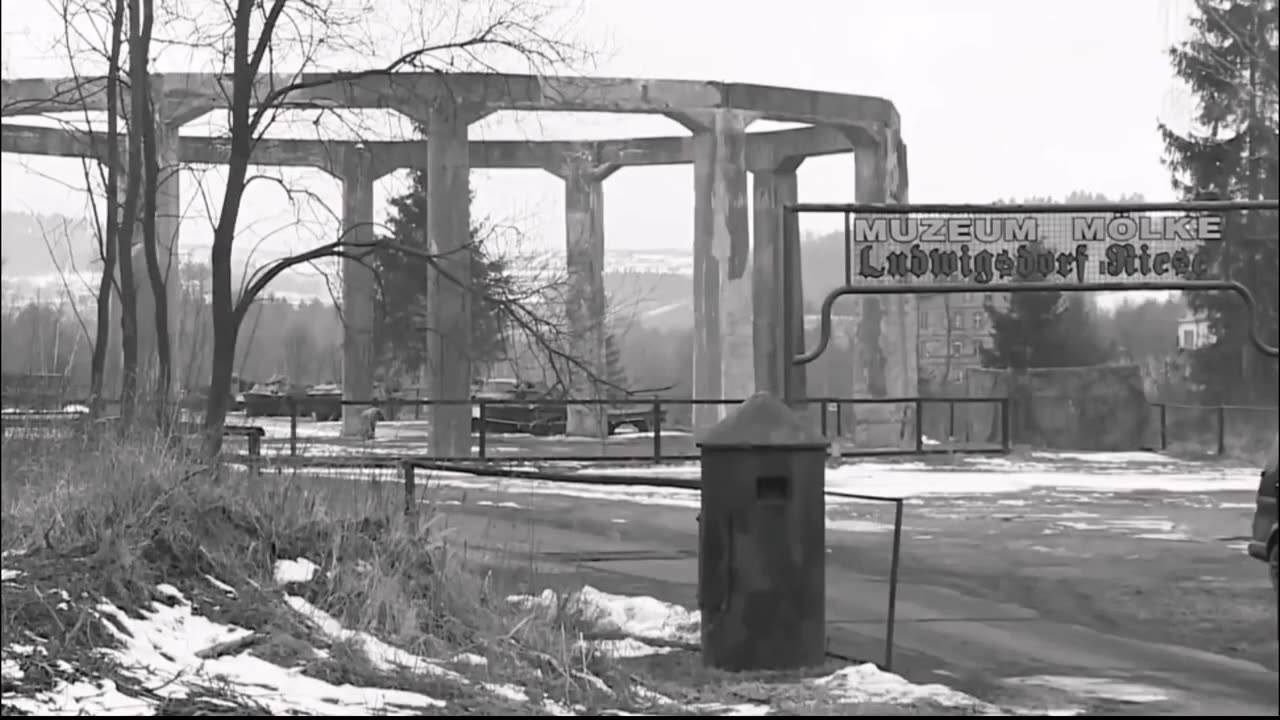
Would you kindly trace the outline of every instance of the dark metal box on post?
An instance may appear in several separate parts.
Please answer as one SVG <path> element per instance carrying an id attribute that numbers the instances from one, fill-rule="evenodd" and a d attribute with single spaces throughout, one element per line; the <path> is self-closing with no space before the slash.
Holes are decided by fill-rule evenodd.
<path id="1" fill-rule="evenodd" d="M 825 661 L 825 464 L 828 442 L 776 396 L 758 392 L 697 439 L 701 455 L 701 500 L 699 564 L 699 601 L 702 617 L 702 653 L 706 666 L 732 671 L 779 670 L 818 666 Z"/>

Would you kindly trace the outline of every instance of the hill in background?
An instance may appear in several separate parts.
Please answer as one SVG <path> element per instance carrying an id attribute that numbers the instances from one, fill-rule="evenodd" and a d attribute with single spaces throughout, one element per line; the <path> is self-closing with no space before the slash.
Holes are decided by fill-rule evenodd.
<path id="1" fill-rule="evenodd" d="M 622 324 L 637 324 L 664 329 L 691 328 L 693 315 L 692 249 L 671 248 L 650 250 L 620 249 L 606 250 L 605 287 L 615 319 Z M 88 271 L 98 266 L 90 224 L 55 215 L 36 215 L 18 212 L 3 212 L 3 270 L 9 295 L 34 295 L 38 287 L 44 295 L 61 291 L 59 269 Z M 807 302 L 817 303 L 829 289 L 843 283 L 842 237 L 838 233 L 805 242 L 803 262 Z M 285 273 L 270 286 L 269 294 L 297 299 L 312 298 L 327 302 L 331 292 L 325 279 L 317 274 Z"/>

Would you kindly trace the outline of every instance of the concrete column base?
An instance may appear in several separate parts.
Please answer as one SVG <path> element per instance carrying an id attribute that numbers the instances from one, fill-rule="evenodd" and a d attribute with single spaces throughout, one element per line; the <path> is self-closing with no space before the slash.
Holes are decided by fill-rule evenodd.
<path id="1" fill-rule="evenodd" d="M 370 407 L 369 405 L 344 405 L 342 409 L 341 436 L 344 438 L 362 438 L 363 428 L 363 421 L 360 414 Z"/>
<path id="2" fill-rule="evenodd" d="M 571 436 L 603 438 L 608 436 L 607 419 L 607 413 L 604 409 L 580 405 L 568 407 L 566 434 Z"/>

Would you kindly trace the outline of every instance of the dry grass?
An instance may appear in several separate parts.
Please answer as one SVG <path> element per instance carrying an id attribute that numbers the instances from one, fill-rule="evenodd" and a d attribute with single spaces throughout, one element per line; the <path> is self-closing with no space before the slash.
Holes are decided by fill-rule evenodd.
<path id="1" fill-rule="evenodd" d="M 495 568 L 495 557 L 473 558 L 452 545 L 425 503 L 420 518 L 405 519 L 402 489 L 395 483 L 310 480 L 196 466 L 185 452 L 158 437 L 6 432 L 0 460 L 0 543 L 7 569 L 21 571 L 20 579 L 4 583 L 0 631 L 5 643 L 37 643 L 43 650 L 24 660 L 24 689 L 45 689 L 80 674 L 113 676 L 98 650 L 115 642 L 93 607 L 103 599 L 134 616 L 163 597 L 155 588 L 163 582 L 176 587 L 209 619 L 255 630 L 254 655 L 332 682 L 413 690 L 450 702 L 448 714 L 530 713 L 536 711 L 482 690 L 476 683 L 499 682 L 522 686 L 535 704 L 543 697 L 568 705 L 627 707 L 626 677 L 613 672 L 607 659 L 580 650 L 572 617 L 535 617 L 504 602 L 508 593 L 531 587 L 531 559 L 512 552 Z M 312 582 L 288 588 L 340 620 L 346 628 L 365 631 L 410 653 L 446 659 L 463 652 L 486 657 L 487 665 L 454 667 L 473 682 L 453 685 L 438 677 L 381 671 L 356 647 L 335 647 L 285 604 L 273 577 L 276 559 L 308 558 L 323 567 Z M 254 713 L 261 710 L 234 700 L 224 689 L 210 688 L 207 695 L 165 705 L 166 714 Z M 235 589 L 234 598 L 219 590 L 210 577 Z"/>

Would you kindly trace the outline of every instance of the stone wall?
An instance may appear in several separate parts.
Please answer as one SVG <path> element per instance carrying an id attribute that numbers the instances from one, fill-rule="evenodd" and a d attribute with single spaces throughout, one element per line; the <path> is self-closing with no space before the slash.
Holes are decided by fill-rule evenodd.
<path id="1" fill-rule="evenodd" d="M 1047 449 L 1128 451 L 1149 446 L 1149 402 L 1145 392 L 1140 368 L 1133 364 L 1072 368 L 1046 368 L 1015 372 L 1004 370 L 978 369 L 967 372 L 966 383 L 969 397 L 1009 397 L 1010 417 L 1009 426 L 1013 444 Z M 1000 410 L 997 405 L 970 403 L 961 414 L 965 419 L 966 436 L 974 442 L 998 442 L 1000 438 Z"/>

